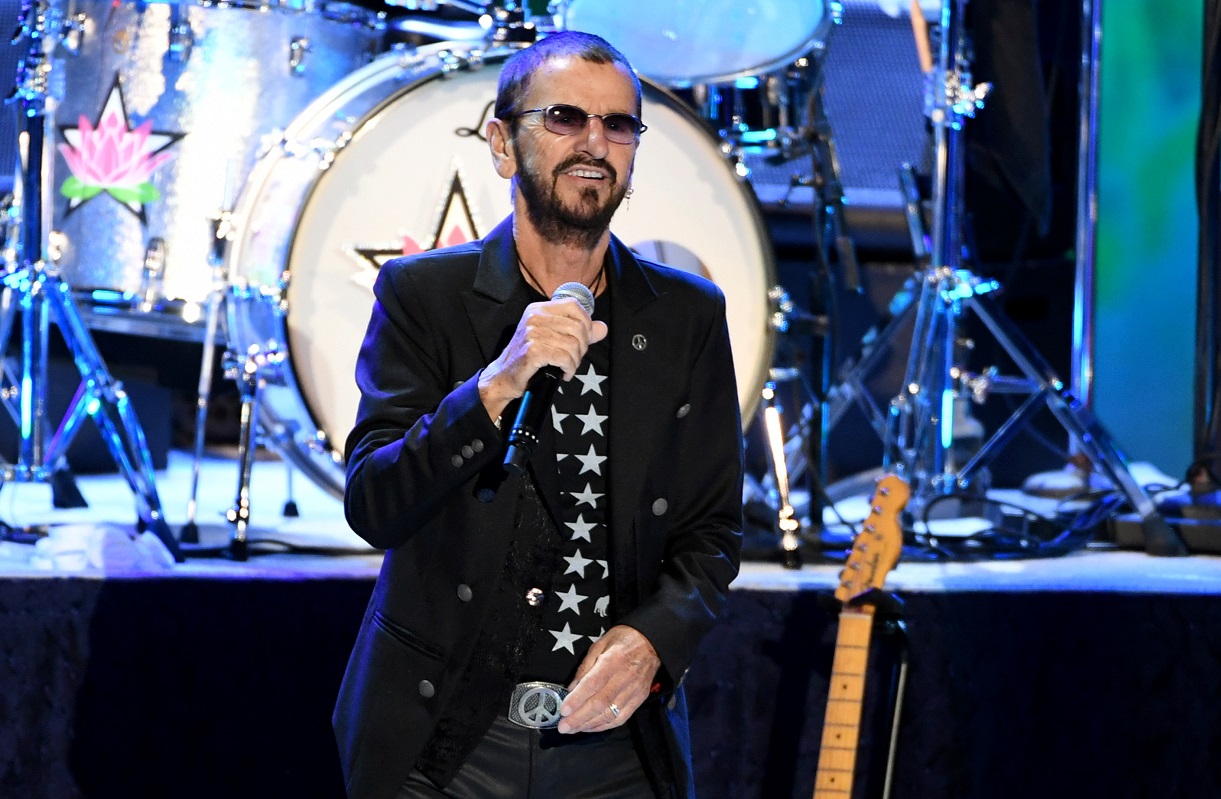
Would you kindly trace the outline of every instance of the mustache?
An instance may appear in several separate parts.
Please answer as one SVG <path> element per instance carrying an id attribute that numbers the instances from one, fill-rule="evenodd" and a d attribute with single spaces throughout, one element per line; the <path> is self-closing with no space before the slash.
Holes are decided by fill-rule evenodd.
<path id="1" fill-rule="evenodd" d="M 607 161 L 603 159 L 589 159 L 578 155 L 570 157 L 557 166 L 553 171 L 553 178 L 558 178 L 561 174 L 570 169 L 577 166 L 585 166 L 600 169 L 606 171 L 613 183 L 617 183 L 617 172 L 613 166 Z"/>

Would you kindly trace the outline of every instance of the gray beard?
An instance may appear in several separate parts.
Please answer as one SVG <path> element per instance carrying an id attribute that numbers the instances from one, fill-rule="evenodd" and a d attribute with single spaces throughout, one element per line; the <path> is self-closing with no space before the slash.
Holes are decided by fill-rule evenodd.
<path id="1" fill-rule="evenodd" d="M 553 170 L 550 187 L 545 186 L 530 160 L 522 158 L 522 153 L 514 141 L 515 155 L 523 168 L 517 173 L 517 188 L 522 194 L 528 219 L 544 240 L 552 244 L 591 249 L 608 230 L 611 221 L 626 193 L 626 187 L 620 187 L 614 168 L 604 162 L 598 165 L 607 170 L 612 184 L 612 195 L 604 205 L 598 206 L 597 191 L 591 188 L 581 191 L 576 209 L 563 204 L 555 190 L 555 184 L 560 174 L 573 166 L 589 162 L 578 157 L 570 158 Z"/>

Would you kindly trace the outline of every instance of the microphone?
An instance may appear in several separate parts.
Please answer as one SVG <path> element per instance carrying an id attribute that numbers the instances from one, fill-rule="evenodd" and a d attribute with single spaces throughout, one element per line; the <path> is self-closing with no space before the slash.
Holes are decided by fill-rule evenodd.
<path id="1" fill-rule="evenodd" d="M 539 442 L 539 432 L 543 427 L 553 402 L 554 394 L 562 377 L 562 369 L 552 364 L 541 368 L 532 376 L 522 397 L 516 417 L 510 429 L 504 467 L 509 473 L 519 476 L 525 473 L 526 463 Z M 552 295 L 552 301 L 567 298 L 576 299 L 587 314 L 592 315 L 594 308 L 594 296 L 588 287 L 578 282 L 568 282 L 559 286 Z"/>

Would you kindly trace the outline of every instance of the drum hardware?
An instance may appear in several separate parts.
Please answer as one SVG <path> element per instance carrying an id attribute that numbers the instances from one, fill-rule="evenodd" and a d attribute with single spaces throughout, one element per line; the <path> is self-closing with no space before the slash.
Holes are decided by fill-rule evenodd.
<path id="1" fill-rule="evenodd" d="M 123 387 L 109 373 L 73 301 L 69 286 L 47 262 L 48 218 L 47 195 L 52 184 L 53 165 L 49 157 L 56 98 L 50 94 L 50 80 L 56 69 L 51 58 L 63 30 L 63 14 L 49 1 L 24 0 L 20 14 L 17 40 L 26 39 L 29 51 L 19 63 L 16 86 L 8 101 L 19 101 L 20 193 L 20 265 L 4 274 L 4 304 L 0 313 L 0 353 L 8 349 L 17 315 L 21 317 L 22 352 L 19 383 L 3 399 L 18 421 L 19 435 L 17 464 L 0 463 L 0 479 L 6 482 L 54 482 L 63 478 L 67 449 L 85 416 L 93 419 L 135 497 L 140 526 L 154 533 L 178 562 L 183 556 L 165 521 L 155 484 L 151 457 L 142 430 Z M 57 325 L 82 378 L 59 429 L 48 439 L 49 425 L 46 413 L 48 335 L 51 322 Z"/>
<path id="2" fill-rule="evenodd" d="M 536 41 L 538 32 L 536 25 L 528 19 L 530 10 L 527 4 L 504 0 L 504 2 L 493 3 L 486 7 L 484 15 L 481 19 L 481 24 L 485 24 L 490 28 L 491 42 L 498 45 L 521 44 L 531 44 Z M 484 23 L 484 19 L 490 20 Z"/>
<path id="3" fill-rule="evenodd" d="M 189 60 L 195 44 L 195 36 L 189 22 L 184 17 L 182 7 L 177 4 L 172 4 L 170 10 L 167 54 L 172 61 L 178 64 L 184 64 Z"/>
<path id="4" fill-rule="evenodd" d="M 761 391 L 760 405 L 769 471 L 758 484 L 748 477 L 748 499 L 751 492 L 760 494 L 763 502 L 774 511 L 782 562 L 789 569 L 801 569 L 803 541 L 810 539 L 811 519 L 796 500 L 793 493 L 794 482 L 813 473 L 807 470 L 813 453 L 808 452 L 808 443 L 818 437 L 811 434 L 811 428 L 816 422 L 814 411 L 818 402 L 798 367 L 773 365 L 768 372 L 768 379 Z M 824 334 L 827 320 L 798 310 L 784 287 L 774 286 L 768 293 L 773 309 L 769 324 L 778 334 L 796 333 L 794 322 L 802 322 L 802 332 Z M 797 410 L 795 417 L 786 419 L 780 389 L 782 385 L 791 387 L 787 395 Z M 812 498 L 814 491 L 808 490 L 806 495 Z"/>
<path id="5" fill-rule="evenodd" d="M 250 487 L 255 450 L 258 444 L 256 435 L 259 391 L 267 382 L 281 380 L 281 370 L 286 361 L 286 354 L 272 341 L 264 347 L 252 346 L 240 356 L 230 350 L 226 351 L 224 358 L 224 373 L 227 378 L 236 381 L 241 399 L 240 430 L 238 456 L 239 477 L 235 504 L 226 514 L 227 520 L 234 526 L 229 545 L 228 556 L 241 562 L 249 559 L 247 531 L 251 509 Z M 288 502 L 293 503 L 290 493 Z"/>
<path id="6" fill-rule="evenodd" d="M 141 279 L 139 310 L 146 312 L 153 310 L 162 294 L 162 278 L 164 274 L 166 258 L 166 243 L 161 237 L 151 237 L 146 248 Z"/>
<path id="7" fill-rule="evenodd" d="M 917 187 L 914 166 L 905 162 L 899 169 L 899 181 L 915 261 L 918 267 L 891 300 L 878 322 L 863 334 L 856 353 L 845 360 L 838 368 L 834 384 L 829 391 L 826 413 L 828 431 L 833 430 L 854 404 L 861 410 L 870 426 L 882 442 L 886 440 L 889 420 L 888 411 L 879 406 L 864 382 L 877 368 L 882 357 L 886 355 L 899 331 L 911 322 L 921 277 L 930 259 L 927 238 L 924 231 L 922 203 Z"/>
<path id="8" fill-rule="evenodd" d="M 225 247 L 232 234 L 232 219 L 234 163 L 230 161 L 227 167 L 226 186 L 221 208 L 211 219 L 213 235 L 211 248 L 208 258 L 213 270 L 213 284 L 205 304 L 205 329 L 198 386 L 192 456 L 192 469 L 186 521 L 180 531 L 180 540 L 185 543 L 199 543 L 199 531 L 196 521 L 199 478 L 205 444 L 207 415 L 212 386 L 213 365 L 221 308 L 228 282 L 224 261 Z"/>
<path id="9" fill-rule="evenodd" d="M 1127 469 L 1126 460 L 1103 427 L 1010 320 L 998 308 L 991 297 L 1000 286 L 996 281 L 982 280 L 963 267 L 962 192 L 965 158 L 962 132 L 965 121 L 983 106 L 988 84 L 972 85 L 965 19 L 966 0 L 942 0 L 937 64 L 927 83 L 926 105 L 935 134 L 930 263 L 921 280 L 913 338 L 902 390 L 891 402 L 883 465 L 898 471 L 912 486 L 911 512 L 917 519 L 936 497 L 958 492 L 986 490 L 986 466 L 1044 404 L 1068 431 L 1089 460 L 1118 486 L 1140 518 L 1149 555 L 1187 555 L 1186 547 Z M 1030 390 L 1026 402 L 964 463 L 958 462 L 955 450 L 956 401 L 962 393 L 961 376 L 955 363 L 960 321 L 968 311 L 975 313 L 1024 374 Z M 1000 384 L 994 375 L 978 386 L 990 388 Z"/>
<path id="10" fill-rule="evenodd" d="M 780 411 L 775 398 L 776 382 L 768 381 L 762 392 L 762 410 L 770 460 L 775 480 L 779 506 L 777 520 L 777 527 L 780 534 L 780 544 L 785 568 L 800 569 L 802 564 L 800 552 L 801 540 L 798 534 L 802 525 L 790 500 L 784 436 L 781 427 Z"/>

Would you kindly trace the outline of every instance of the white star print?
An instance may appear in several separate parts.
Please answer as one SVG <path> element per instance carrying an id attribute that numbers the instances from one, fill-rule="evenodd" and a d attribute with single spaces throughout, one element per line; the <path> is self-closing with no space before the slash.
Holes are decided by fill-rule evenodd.
<path id="1" fill-rule="evenodd" d="M 562 631 L 550 630 L 548 631 L 556 638 L 556 642 L 551 651 L 557 651 L 562 648 L 567 649 L 570 653 L 575 655 L 574 642 L 579 641 L 582 636 L 571 633 L 570 624 L 566 622 Z"/>
<path id="2" fill-rule="evenodd" d="M 599 559 L 595 562 L 603 568 L 603 573 L 602 578 L 604 579 L 608 578 L 609 572 L 608 561 Z M 584 576 L 582 573 L 582 577 Z"/>
<path id="3" fill-rule="evenodd" d="M 596 642 L 604 635 L 606 631 L 605 627 L 602 627 L 598 635 L 594 636 L 588 636 L 592 642 Z"/>
<path id="4" fill-rule="evenodd" d="M 590 533 L 596 525 L 596 523 L 588 523 L 583 521 L 583 514 L 579 514 L 576 522 L 568 522 L 564 523 L 574 532 L 569 540 L 574 540 L 582 539 L 592 543 Z"/>
<path id="5" fill-rule="evenodd" d="M 587 471 L 592 471 L 596 474 L 601 475 L 601 463 L 608 459 L 604 456 L 597 455 L 593 444 L 590 444 L 588 453 L 584 455 L 576 454 L 575 457 L 582 462 L 582 468 L 578 474 L 583 474 Z"/>
<path id="6" fill-rule="evenodd" d="M 601 493 L 592 492 L 590 483 L 587 482 L 584 491 L 578 492 L 565 492 L 575 498 L 578 506 L 582 504 L 587 504 L 596 509 L 596 500 L 605 495 Z"/>
<path id="7" fill-rule="evenodd" d="M 554 408 L 553 405 L 552 410 L 553 425 L 556 432 L 563 433 L 562 424 L 563 419 L 567 418 L 570 414 L 561 413 Z"/>
<path id="8" fill-rule="evenodd" d="M 590 391 L 592 391 L 602 396 L 602 393 L 600 384 L 608 378 L 597 374 L 592 364 L 590 364 L 586 375 L 574 375 L 574 378 L 582 383 L 582 387 L 581 396 Z"/>
<path id="9" fill-rule="evenodd" d="M 578 615 L 580 615 L 579 603 L 589 597 L 580 594 L 576 592 L 575 585 L 571 585 L 567 592 L 557 592 L 555 595 L 561 599 L 561 606 L 558 612 L 562 612 L 568 608 Z"/>
<path id="10" fill-rule="evenodd" d="M 597 414 L 592 403 L 588 412 L 584 414 L 576 414 L 575 417 L 581 420 L 583 424 L 581 435 L 595 429 L 598 435 L 604 435 L 602 428 L 602 423 L 609 417 Z"/>
<path id="11" fill-rule="evenodd" d="M 568 562 L 568 567 L 564 573 L 565 575 L 571 573 L 577 573 L 581 578 L 585 577 L 584 571 L 586 566 L 594 561 L 590 559 L 584 558 L 578 548 L 574 556 L 564 556 L 564 560 Z"/>

